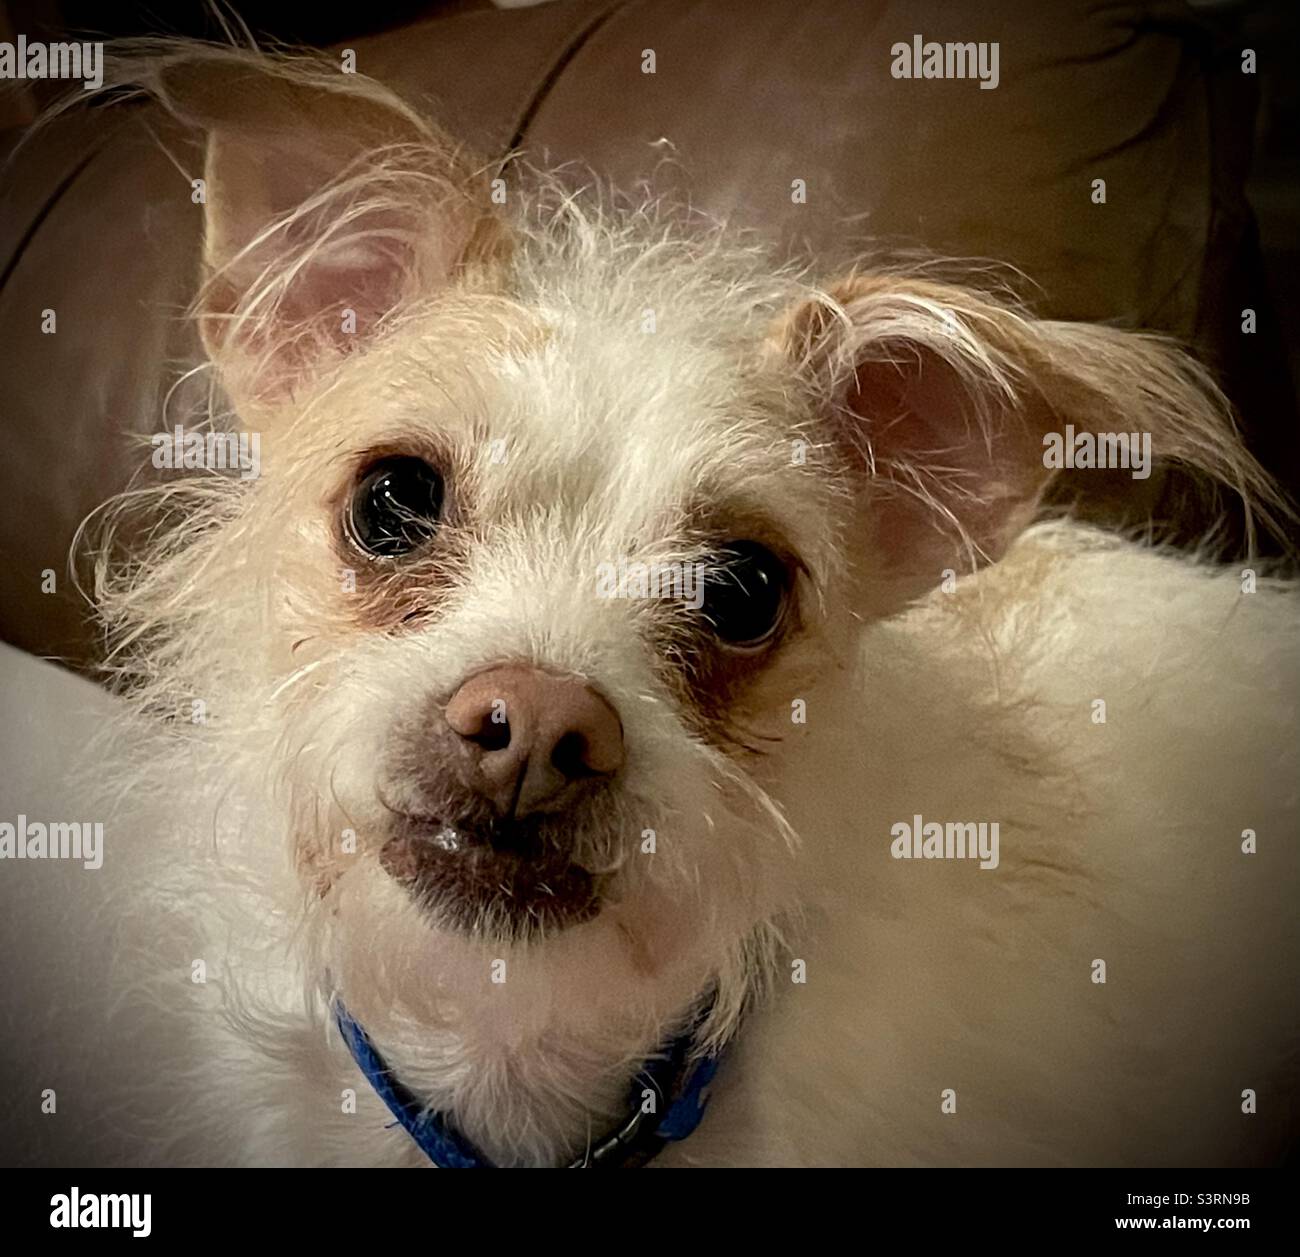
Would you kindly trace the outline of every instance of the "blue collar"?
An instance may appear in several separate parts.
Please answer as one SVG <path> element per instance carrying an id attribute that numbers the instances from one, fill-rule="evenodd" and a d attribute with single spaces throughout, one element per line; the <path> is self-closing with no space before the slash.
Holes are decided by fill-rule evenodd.
<path id="1" fill-rule="evenodd" d="M 626 1168 L 644 1166 L 668 1143 L 686 1139 L 700 1123 L 708 1100 L 708 1088 L 719 1066 L 719 1055 L 690 1058 L 696 1031 L 709 1010 L 708 1004 L 689 1028 L 643 1065 L 631 1082 L 626 1120 L 565 1168 Z M 353 1058 L 372 1087 L 419 1148 L 439 1168 L 497 1168 L 440 1114 L 429 1109 L 398 1079 L 359 1024 L 336 997 L 333 1007 L 336 1022 Z M 651 1112 L 646 1113 L 646 1091 L 652 1094 Z"/>

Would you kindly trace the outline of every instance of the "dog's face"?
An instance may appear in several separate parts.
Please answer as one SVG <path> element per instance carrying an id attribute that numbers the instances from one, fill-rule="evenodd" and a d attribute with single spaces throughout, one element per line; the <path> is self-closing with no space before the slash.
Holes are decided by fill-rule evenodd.
<path id="1" fill-rule="evenodd" d="M 393 100 L 241 68 L 255 80 L 243 95 L 194 79 L 166 84 L 180 111 L 208 129 L 207 285 L 200 312 L 210 356 L 243 423 L 264 436 L 263 471 L 177 561 L 170 588 L 210 591 L 185 625 L 207 636 L 186 657 L 231 668 L 223 719 L 247 760 L 285 789 L 297 869 L 327 931 L 334 974 L 367 970 L 359 986 L 465 979 L 488 982 L 484 958 L 510 954 L 606 979 L 608 1003 L 637 998 L 607 984 L 648 978 L 685 996 L 742 955 L 754 930 L 792 901 L 803 808 L 845 727 L 836 719 L 861 622 L 894 611 L 972 561 L 995 557 L 1031 514 L 1045 479 L 1040 436 L 1061 424 L 1057 395 L 1083 416 L 1102 394 L 1079 342 L 969 292 L 905 278 L 854 276 L 820 290 L 716 242 L 665 244 L 646 222 L 498 205 L 437 137 Z M 232 561 L 241 577 L 230 592 L 212 588 L 215 566 Z"/>
<path id="2" fill-rule="evenodd" d="M 333 798 L 357 835 L 355 853 L 313 823 L 296 835 L 303 872 L 325 889 L 350 876 L 389 877 L 422 906 L 429 927 L 501 940 L 545 937 L 654 895 L 689 913 L 759 909 L 755 875 L 785 849 L 780 827 L 762 806 L 760 758 L 779 758 L 807 659 L 837 555 L 824 483 L 794 457 L 799 435 L 771 382 L 756 385 L 735 345 L 700 343 L 700 320 L 661 306 L 662 331 L 643 333 L 635 308 L 582 307 L 569 292 L 517 292 L 509 304 L 484 291 L 449 295 L 371 351 L 346 361 L 318 396 L 301 389 L 267 436 L 268 453 L 240 544 L 276 556 L 275 651 L 266 673 L 283 756 L 300 785 Z"/>

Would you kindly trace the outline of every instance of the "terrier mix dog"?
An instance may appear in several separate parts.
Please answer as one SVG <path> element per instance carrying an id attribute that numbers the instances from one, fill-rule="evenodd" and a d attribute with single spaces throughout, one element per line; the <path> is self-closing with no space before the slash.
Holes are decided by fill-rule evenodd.
<path id="1" fill-rule="evenodd" d="M 1278 507 L 1205 371 L 1158 337 L 1035 319 L 1005 300 L 918 270 L 793 271 L 721 231 L 677 232 L 650 207 L 628 209 L 511 172 L 497 186 L 420 115 L 378 85 L 309 61 L 182 47 L 133 68 L 137 83 L 205 137 L 206 274 L 196 311 L 221 395 L 262 446 L 261 476 L 198 474 L 147 493 L 163 515 L 124 567 L 99 550 L 96 589 L 122 691 L 155 733 L 114 731 L 140 781 L 201 781 L 207 799 L 192 829 L 134 827 L 154 874 L 104 907 L 157 930 L 149 956 L 123 948 L 123 990 L 145 993 L 179 1072 L 103 1104 L 143 1139 L 133 1156 L 212 1163 L 585 1165 L 1269 1163 L 1286 1154 L 1297 1034 L 1296 587 L 1252 565 L 1229 568 L 1041 515 L 1054 442 L 1126 433 L 1270 510 Z M 211 981 L 187 981 L 199 956 Z"/>

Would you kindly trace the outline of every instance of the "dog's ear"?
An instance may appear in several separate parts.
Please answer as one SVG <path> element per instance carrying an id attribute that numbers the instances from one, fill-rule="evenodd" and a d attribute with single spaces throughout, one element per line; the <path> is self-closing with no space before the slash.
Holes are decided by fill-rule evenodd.
<path id="1" fill-rule="evenodd" d="M 488 259 L 503 246 L 503 234 L 488 212 L 487 178 L 440 132 L 386 89 L 317 61 L 217 52 L 172 58 L 157 69 L 152 90 L 176 116 L 202 129 L 206 136 L 204 281 L 197 308 L 204 345 L 238 407 L 285 400 L 312 373 L 373 337 L 390 314 L 410 299 L 432 294 L 454 279 L 459 269 Z"/>
<path id="2" fill-rule="evenodd" d="M 774 335 L 778 349 L 808 392 L 817 439 L 854 481 L 859 520 L 855 541 L 863 585 L 858 605 L 871 618 L 890 614 L 942 583 L 946 572 L 960 574 L 997 559 L 1034 518 L 1059 461 L 1046 456 L 1068 424 L 1077 431 L 1149 434 L 1156 457 L 1181 463 L 1265 506 L 1275 500 L 1267 478 L 1240 445 L 1227 404 L 1204 369 L 1163 338 L 1090 325 L 1035 320 L 978 290 L 900 276 L 855 275 L 832 285 L 782 318 Z"/>

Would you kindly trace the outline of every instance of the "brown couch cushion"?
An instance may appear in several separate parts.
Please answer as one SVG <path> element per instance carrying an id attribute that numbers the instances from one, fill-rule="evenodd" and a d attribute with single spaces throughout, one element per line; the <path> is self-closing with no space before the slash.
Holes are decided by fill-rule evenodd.
<path id="1" fill-rule="evenodd" d="M 959 11 L 941 0 L 764 0 L 704 5 L 683 0 L 565 0 L 536 10 L 461 13 L 356 42 L 360 70 L 396 86 L 489 156 L 518 145 L 531 160 L 580 162 L 625 189 L 640 182 L 770 235 L 791 251 L 841 257 L 865 247 L 912 247 L 1012 264 L 1034 280 L 1041 313 L 1155 327 L 1197 340 L 1213 359 L 1235 348 L 1241 268 L 1235 264 L 1250 221 L 1241 190 L 1251 111 L 1213 87 L 1232 67 L 1182 0 L 1061 6 L 1005 0 Z M 198 155 L 146 106 L 69 115 L 38 135 L 7 168 L 0 192 L 0 333 L 7 350 L 0 372 L 7 449 L 0 502 L 0 633 L 22 647 L 85 667 L 97 651 L 64 571 L 76 523 L 147 464 L 146 451 L 126 438 L 159 429 L 165 391 L 196 357 L 194 336 L 181 317 L 196 278 L 199 217 L 187 182 Z M 893 79 L 890 45 L 913 38 L 999 41 L 1000 86 L 990 92 L 969 81 Z M 56 310 L 57 334 L 41 333 L 42 310 Z M 58 572 L 58 593 L 42 593 L 42 570 Z M 1106 204 L 1092 203 L 1091 180 L 1106 179 Z M 792 202 L 791 180 L 806 180 L 807 204 Z M 656 74 L 641 73 L 643 50 L 655 50 Z"/>

